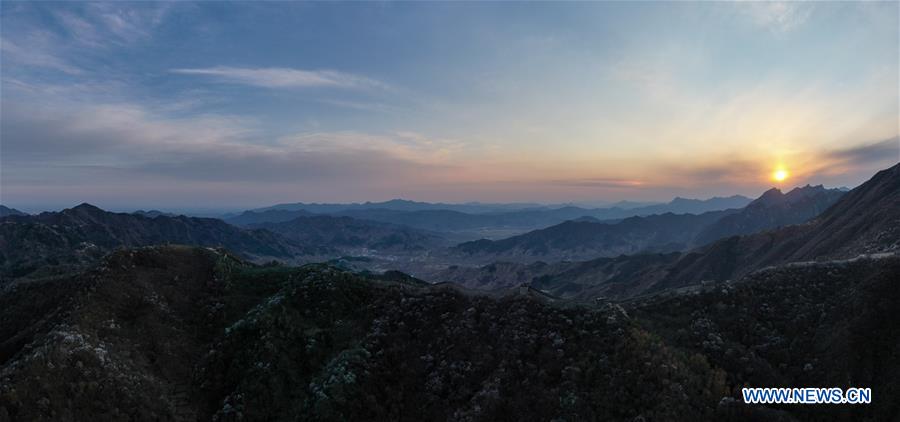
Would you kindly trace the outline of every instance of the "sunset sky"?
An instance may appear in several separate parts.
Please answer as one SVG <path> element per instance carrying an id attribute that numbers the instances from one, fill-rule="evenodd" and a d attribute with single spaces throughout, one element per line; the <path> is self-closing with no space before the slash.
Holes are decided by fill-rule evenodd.
<path id="1" fill-rule="evenodd" d="M 806 183 L 853 187 L 899 159 L 898 2 L 732 3 L 723 2 L 609 3 L 32 3 L 2 2 L 2 110 L 0 114 L 0 203 L 27 210 L 70 206 L 85 201 L 111 208 L 199 209 L 253 207 L 282 202 L 344 202 L 399 198 L 451 202 L 668 200 L 677 195 L 691 197 L 739 194 L 756 196 L 773 185 L 789 187 Z M 772 178 L 778 168 L 789 174 L 783 183 Z"/>

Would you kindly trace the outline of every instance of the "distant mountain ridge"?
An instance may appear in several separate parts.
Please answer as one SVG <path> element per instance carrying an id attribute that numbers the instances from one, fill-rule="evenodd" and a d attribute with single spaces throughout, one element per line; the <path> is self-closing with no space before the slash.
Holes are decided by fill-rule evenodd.
<path id="1" fill-rule="evenodd" d="M 700 214 L 706 212 L 730 209 L 741 208 L 750 203 L 753 199 L 740 195 L 734 195 L 727 197 L 713 197 L 705 200 L 677 197 L 668 203 L 645 206 L 629 209 L 637 212 L 636 216 L 670 213 L 679 214 Z"/>
<path id="2" fill-rule="evenodd" d="M 160 211 L 158 210 L 147 210 L 149 211 L 141 210 L 136 210 L 131 214 L 139 215 L 150 218 L 154 218 L 159 216 L 174 217 L 178 216 L 178 214 Z"/>
<path id="3" fill-rule="evenodd" d="M 304 217 L 316 215 L 310 212 L 302 210 L 269 209 L 264 211 L 246 211 L 238 215 L 224 219 L 228 223 L 240 226 L 248 226 L 256 224 L 273 223 L 285 222 Z"/>
<path id="4" fill-rule="evenodd" d="M 750 234 L 761 231 L 789 225 L 802 223 L 819 215 L 843 196 L 846 192 L 839 189 L 826 189 L 821 185 L 813 186 L 808 185 L 795 188 L 785 194 L 774 187 L 749 204 L 738 213 L 724 217 L 703 230 L 697 237 L 695 244 L 702 245 L 729 236 Z"/>
<path id="5" fill-rule="evenodd" d="M 599 220 L 616 220 L 630 217 L 666 213 L 699 213 L 742 207 L 753 200 L 736 194 L 726 198 L 715 197 L 705 200 L 677 198 L 668 203 L 630 208 L 597 208 L 593 209 L 570 206 L 551 208 L 544 206 L 503 211 L 484 212 L 483 207 L 469 204 L 433 204 L 399 200 L 383 203 L 345 204 L 291 204 L 250 211 L 226 218 L 227 222 L 241 226 L 266 222 L 281 222 L 315 213 L 350 217 L 363 220 L 370 220 L 438 232 L 470 232 L 468 239 L 484 237 L 483 230 L 496 229 L 513 229 L 518 233 L 548 227 L 568 220 L 589 217 Z"/>
<path id="6" fill-rule="evenodd" d="M 448 242 L 437 235 L 405 227 L 399 227 L 386 224 L 344 217 L 324 215 L 311 215 L 284 222 L 271 222 L 249 225 L 250 228 L 264 229 L 281 235 L 299 244 L 319 246 L 343 250 L 344 254 L 359 253 L 363 248 L 384 252 L 388 251 L 403 252 L 424 252 L 432 248 L 445 246 Z"/>
<path id="7" fill-rule="evenodd" d="M 783 194 L 777 189 L 769 190 L 744 208 L 705 212 L 701 214 L 665 214 L 629 217 L 620 221 L 606 224 L 590 217 L 567 221 L 557 225 L 500 240 L 479 240 L 460 244 L 455 249 L 467 256 L 493 256 L 494 260 L 521 262 L 572 260 L 582 260 L 650 252 L 668 252 L 685 250 L 706 244 L 728 236 L 746 234 L 807 221 L 820 213 L 844 194 L 841 190 L 807 186 Z M 675 202 L 694 204 L 694 200 L 683 200 L 676 198 Z"/>
<path id="8" fill-rule="evenodd" d="M 492 241 L 485 239 L 459 244 L 454 249 L 467 256 L 492 256 L 498 260 L 505 260 L 529 262 L 539 259 L 544 261 L 583 260 L 607 256 L 631 255 L 642 252 L 667 252 L 683 250 L 693 246 L 695 236 L 706 227 L 722 218 L 740 212 L 735 209 L 721 211 L 711 211 L 699 215 L 666 213 L 659 215 L 629 217 L 619 222 L 610 224 L 587 221 L 567 221 L 551 227 L 500 240 Z"/>
<path id="9" fill-rule="evenodd" d="M 517 279 L 529 279 L 533 287 L 564 297 L 591 297 L 600 296 L 629 297 L 650 292 L 699 284 L 704 281 L 735 279 L 760 268 L 794 262 L 852 258 L 862 254 L 897 253 L 900 249 L 900 163 L 875 175 L 868 181 L 841 196 L 833 205 L 811 221 L 748 235 L 728 237 L 684 253 L 663 253 L 603 258 L 581 262 L 546 264 L 539 266 L 513 265 L 505 270 L 518 273 Z M 443 274 L 443 280 L 461 282 L 476 280 L 482 287 L 501 287 L 497 283 L 510 277 L 492 272 L 488 266 L 477 269 L 454 267 Z M 803 203 L 806 197 L 813 198 L 822 190 L 817 187 L 805 187 L 796 192 L 787 202 Z M 770 191 L 763 195 L 761 204 L 782 203 L 781 192 Z"/>
<path id="10" fill-rule="evenodd" d="M 705 200 L 676 197 L 672 201 L 662 204 L 650 204 L 628 201 L 620 201 L 607 207 L 585 208 L 570 204 L 508 203 L 481 203 L 477 202 L 459 203 L 434 203 L 397 199 L 380 202 L 350 203 L 288 203 L 248 210 L 252 212 L 262 212 L 274 210 L 285 211 L 296 211 L 300 210 L 320 214 L 329 214 L 355 210 L 370 210 L 374 209 L 400 211 L 445 210 L 473 214 L 511 212 L 516 211 L 551 210 L 565 208 L 579 208 L 589 210 L 639 210 L 637 215 L 671 212 L 676 213 L 700 213 L 708 211 L 742 207 L 752 200 L 739 194 L 728 197 L 713 197 Z"/>
<path id="11" fill-rule="evenodd" d="M 226 248 L 240 255 L 253 259 L 284 258 L 302 254 L 313 254 L 319 252 L 292 242 L 280 236 L 264 230 L 246 230 L 225 223 L 217 219 L 187 217 L 183 216 L 171 217 L 162 215 L 150 218 L 141 215 L 108 212 L 89 204 L 82 204 L 75 207 L 56 212 L 47 212 L 31 216 L 8 216 L 0 219 L 0 275 L 20 276 L 47 265 L 79 265 L 92 261 L 115 248 L 167 244 L 183 244 Z"/>
<path id="12" fill-rule="evenodd" d="M 16 209 L 7 207 L 3 205 L 0 205 L 0 217 L 13 216 L 19 215 L 20 216 L 29 215 L 25 213 Z"/>
<path id="13" fill-rule="evenodd" d="M 900 251 L 900 163 L 888 169 L 880 171 L 869 180 L 858 187 L 846 193 L 822 214 L 807 223 L 794 225 L 745 236 L 737 236 L 723 239 L 684 256 L 657 288 L 696 282 L 705 279 L 720 280 L 738 277 L 759 268 L 787 263 L 828 259 L 848 259 L 864 254 L 892 253 Z"/>
<path id="14" fill-rule="evenodd" d="M 366 209 L 380 209 L 400 211 L 447 210 L 469 213 L 480 213 L 499 212 L 526 209 L 537 209 L 548 208 L 547 205 L 536 203 L 481 203 L 477 202 L 459 203 L 433 203 L 407 200 L 403 199 L 393 199 L 382 202 L 346 203 L 286 203 L 250 210 L 254 212 L 262 212 L 275 210 L 282 211 L 305 211 L 318 214 L 328 214 L 351 210 Z"/>

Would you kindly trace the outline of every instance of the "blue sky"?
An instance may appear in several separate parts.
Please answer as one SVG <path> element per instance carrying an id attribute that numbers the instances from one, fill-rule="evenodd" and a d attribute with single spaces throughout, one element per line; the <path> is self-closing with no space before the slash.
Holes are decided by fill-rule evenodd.
<path id="1" fill-rule="evenodd" d="M 783 187 L 806 183 L 853 186 L 898 160 L 898 2 L 735 3 L 717 2 L 561 3 L 149 3 L 0 3 L 2 78 L 0 202 L 28 209 L 64 206 L 86 201 L 110 207 L 211 208 L 254 206 L 287 201 L 364 201 L 399 197 L 436 201 L 529 201 L 664 200 L 676 195 L 699 197 L 738 193 L 756 195 L 773 184 L 770 175 L 779 166 L 792 174 Z"/>

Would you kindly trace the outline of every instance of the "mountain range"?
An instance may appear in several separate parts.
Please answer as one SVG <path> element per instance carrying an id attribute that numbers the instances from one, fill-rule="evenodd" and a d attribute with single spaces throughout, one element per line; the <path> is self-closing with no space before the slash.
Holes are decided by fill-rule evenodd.
<path id="1" fill-rule="evenodd" d="M 18 216 L 26 215 L 28 215 L 27 214 L 16 209 L 7 207 L 3 205 L 0 205 L 0 217 L 13 216 L 20 215 Z"/>
<path id="2" fill-rule="evenodd" d="M 393 199 L 388 201 L 380 202 L 350 203 L 346 204 L 332 203 L 288 203 L 250 210 L 252 212 L 262 212 L 274 210 L 285 211 L 305 211 L 318 214 L 329 214 L 354 210 L 377 209 L 399 211 L 411 211 L 444 210 L 473 214 L 495 213 L 526 210 L 550 210 L 571 207 L 579 208 L 573 204 L 506 203 L 485 203 L 473 202 L 456 204 L 444 203 L 432 203 L 406 200 L 402 199 Z M 670 212 L 677 213 L 699 213 L 711 210 L 743 207 L 751 200 L 741 195 L 734 195 L 729 197 L 715 197 L 704 200 L 677 197 L 668 203 L 661 204 L 626 201 L 620 201 L 599 209 L 618 210 L 637 209 L 640 215 Z"/>
<path id="3" fill-rule="evenodd" d="M 112 213 L 88 204 L 83 204 L 58 212 L 47 212 L 36 215 L 11 215 L 0 219 L 0 282 L 40 271 L 39 275 L 55 269 L 61 271 L 90 264 L 116 248 L 171 244 L 179 244 L 225 248 L 244 258 L 257 262 L 276 260 L 293 263 L 330 260 L 347 256 L 376 255 L 384 259 L 396 259 L 396 255 L 418 256 L 430 250 L 449 246 L 448 241 L 438 235 L 404 227 L 398 227 L 383 223 L 322 215 L 299 217 L 287 222 L 254 224 L 247 227 L 237 227 L 217 219 L 179 216 L 158 212 Z"/>
<path id="4" fill-rule="evenodd" d="M 271 222 L 252 224 L 247 227 L 267 230 L 303 245 L 319 245 L 341 249 L 345 255 L 357 255 L 368 250 L 387 252 L 423 252 L 448 245 L 448 241 L 438 235 L 402 226 L 395 226 L 387 224 L 344 217 L 324 215 L 310 215 L 283 222 Z"/>
<path id="5" fill-rule="evenodd" d="M 323 263 L 292 266 L 267 261 L 271 256 L 305 254 L 318 245 L 378 247 L 388 251 L 421 253 L 443 238 L 419 230 L 337 216 L 315 215 L 244 229 L 214 219 L 110 213 L 86 204 L 58 212 L 0 218 L 0 249 L 4 270 L 27 271 L 29 278 L 13 277 L 0 286 L 0 420 L 124 420 L 147 421 L 244 420 L 695 420 L 746 421 L 895 420 L 900 414 L 900 404 L 890 399 L 900 392 L 900 323 L 893 316 L 900 303 L 900 163 L 841 196 L 813 219 L 781 227 L 837 196 L 819 187 L 803 187 L 784 194 L 771 190 L 745 208 L 689 217 L 672 214 L 626 219 L 618 223 L 572 222 L 638 234 L 664 231 L 687 218 L 715 220 L 722 233 L 747 230 L 747 222 L 766 229 L 749 234 L 738 233 L 686 251 L 626 255 L 575 262 L 494 263 L 478 268 L 455 267 L 459 283 L 429 283 L 394 270 L 380 274 L 351 272 Z M 868 405 L 749 405 L 741 403 L 741 388 L 748 386 L 856 386 L 873 388 L 873 402 Z M 533 240 L 564 248 L 548 240 L 556 228 Z M 642 233 L 637 226 L 656 227 Z"/>
<path id="6" fill-rule="evenodd" d="M 287 221 L 314 213 L 351 217 L 358 219 L 375 221 L 441 233 L 456 240 L 474 240 L 482 237 L 501 238 L 541 228 L 582 217 L 590 217 L 600 220 L 615 220 L 634 216 L 667 213 L 696 213 L 742 207 L 748 204 L 752 199 L 736 195 L 725 198 L 716 197 L 704 200 L 677 198 L 668 203 L 630 208 L 601 208 L 591 209 L 572 206 L 564 206 L 556 208 L 546 206 L 522 208 L 514 208 L 509 204 L 494 208 L 486 208 L 470 204 L 435 204 L 396 200 L 380 203 L 348 204 L 289 204 L 249 211 L 224 219 L 230 223 L 243 226 L 258 223 Z"/>
<path id="7" fill-rule="evenodd" d="M 0 292 L 0 413 L 5 420 L 458 420 L 715 420 L 719 421 L 844 420 L 893 420 L 900 410 L 895 400 L 874 398 L 871 405 L 788 406 L 744 405 L 739 400 L 742 386 L 865 386 L 889 398 L 898 392 L 900 325 L 891 315 L 900 304 L 896 281 L 900 275 L 900 259 L 896 256 L 767 269 L 731 282 L 717 283 L 619 304 L 602 301 L 572 303 L 524 287 L 480 295 L 451 285 L 431 285 L 402 275 L 364 276 L 318 264 L 301 267 L 257 266 L 215 249 L 163 246 L 116 251 L 88 271 L 21 283 Z"/>
<path id="8" fill-rule="evenodd" d="M 702 245 L 728 236 L 749 234 L 778 227 L 802 223 L 819 215 L 838 200 L 846 191 L 839 189 L 827 189 L 820 185 L 816 186 L 807 185 L 792 190 L 785 194 L 775 188 L 769 190 L 745 207 L 738 213 L 726 216 L 707 227 L 697 236 L 693 244 Z"/>
<path id="9" fill-rule="evenodd" d="M 171 217 L 162 215 L 152 218 L 134 214 L 108 212 L 87 203 L 57 212 L 46 212 L 36 215 L 24 215 L 8 216 L 0 219 L 0 278 L 19 277 L 41 270 L 57 267 L 66 268 L 90 263 L 116 248 L 168 244 L 187 244 L 226 248 L 247 258 L 258 259 L 288 258 L 296 255 L 317 253 L 312 249 L 289 241 L 268 231 L 240 229 L 216 219 L 187 217 L 183 216 Z"/>
<path id="10" fill-rule="evenodd" d="M 178 214 L 170 213 L 157 210 L 147 210 L 149 211 L 141 210 L 136 210 L 131 214 L 139 215 L 150 218 L 154 218 L 159 216 L 174 217 L 178 216 Z"/>
<path id="11" fill-rule="evenodd" d="M 701 230 L 724 217 L 738 212 L 738 210 L 710 211 L 699 215 L 670 213 L 640 217 L 630 217 L 614 223 L 604 223 L 599 221 L 571 220 L 550 227 L 495 241 L 485 239 L 463 243 L 456 246 L 455 250 L 469 257 L 489 257 L 494 260 L 531 262 L 538 260 L 548 261 L 579 260 L 652 251 L 664 252 L 682 250 L 691 246 L 694 238 Z"/>
<path id="12" fill-rule="evenodd" d="M 558 417 L 632 419 L 643 413 L 666 419 L 689 415 L 712 417 L 726 386 L 713 368 L 649 338 L 650 334 L 613 307 L 589 311 L 560 309 L 534 294 L 500 297 L 472 296 L 448 287 L 430 286 L 410 279 L 388 280 L 360 276 L 317 265 L 295 268 L 253 266 L 225 254 L 197 248 L 155 247 L 113 253 L 93 270 L 67 277 L 31 282 L 0 295 L 0 362 L 4 387 L 0 389 L 0 413 L 14 420 L 126 419 L 131 420 L 549 420 Z M 671 381 L 682 386 L 683 393 L 665 388 Z M 661 366 L 680 369 L 669 374 Z"/>
<path id="13" fill-rule="evenodd" d="M 275 210 L 282 211 L 304 211 L 317 214 L 330 214 L 344 211 L 366 209 L 378 209 L 402 211 L 447 210 L 468 213 L 481 213 L 500 212 L 525 209 L 557 208 L 556 206 L 533 203 L 485 203 L 473 202 L 456 204 L 444 203 L 432 203 L 399 199 L 393 199 L 388 201 L 378 202 L 350 203 L 288 203 L 250 210 L 254 212 L 263 212 Z"/>
<path id="14" fill-rule="evenodd" d="M 685 252 L 653 253 L 604 258 L 578 262 L 563 262 L 537 265 L 506 263 L 498 273 L 496 264 L 475 268 L 452 266 L 435 278 L 481 288 L 502 288 L 512 281 L 529 283 L 534 287 L 562 297 L 632 297 L 663 290 L 699 284 L 706 281 L 734 279 L 766 266 L 825 259 L 846 259 L 865 254 L 892 253 L 900 249 L 900 164 L 879 172 L 872 179 L 844 194 L 819 216 L 805 223 L 792 225 L 743 236 L 731 236 Z M 813 193 L 810 197 L 817 199 L 819 188 L 801 188 L 793 197 L 804 197 L 799 193 Z M 762 196 L 760 203 L 768 203 L 772 197 L 778 198 L 774 191 Z M 755 214 L 759 211 L 755 207 L 745 212 Z M 796 203 L 816 203 L 816 201 L 801 200 Z"/>
<path id="15" fill-rule="evenodd" d="M 657 215 L 629 217 L 618 222 L 607 223 L 587 218 L 569 221 L 554 226 L 495 241 L 485 239 L 459 244 L 455 250 L 480 262 L 486 257 L 493 260 L 520 262 L 577 260 L 652 252 L 666 252 L 686 250 L 729 236 L 752 233 L 787 225 L 802 223 L 816 216 L 840 198 L 845 193 L 841 190 L 807 186 L 793 189 L 787 195 L 773 188 L 743 208 L 706 212 L 698 215 L 668 213 Z"/>
<path id="16" fill-rule="evenodd" d="M 344 213 L 358 216 L 312 214 L 306 211 L 273 210 L 243 213 L 232 218 L 229 226 L 215 219 L 178 216 L 158 211 L 137 211 L 131 214 L 109 213 L 86 203 L 74 208 L 32 216 L 22 215 L 4 217 L 0 232 L 0 278 L 20 277 L 38 270 L 46 272 L 55 266 L 61 269 L 89 264 L 115 248 L 171 243 L 223 247 L 256 262 L 275 259 L 290 263 L 332 261 L 348 268 L 375 271 L 401 269 L 435 280 L 448 265 L 479 265 L 500 259 L 520 262 L 578 260 L 651 251 L 664 252 L 685 250 L 692 246 L 694 235 L 720 218 L 744 212 L 736 210 L 714 211 L 701 214 L 668 214 L 600 221 L 586 216 L 559 225 L 494 242 L 484 240 L 452 246 L 460 238 L 447 230 L 464 229 L 479 221 L 493 230 L 516 221 L 524 226 L 538 224 L 547 217 L 548 210 L 527 210 L 510 213 L 470 214 L 446 210 L 415 211 L 353 210 Z M 794 208 L 819 202 L 791 201 L 779 211 L 791 215 L 770 220 L 784 222 L 794 215 L 806 215 L 809 211 Z M 701 201 L 677 199 L 669 204 L 676 207 L 720 205 L 732 199 Z M 574 216 L 584 213 L 583 209 L 571 207 L 554 210 L 555 219 L 565 213 Z"/>

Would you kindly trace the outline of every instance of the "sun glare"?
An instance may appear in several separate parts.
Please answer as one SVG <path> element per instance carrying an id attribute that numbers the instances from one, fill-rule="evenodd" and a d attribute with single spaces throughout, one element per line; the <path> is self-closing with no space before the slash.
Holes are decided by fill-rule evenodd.
<path id="1" fill-rule="evenodd" d="M 776 181 L 780 182 L 785 180 L 788 178 L 789 174 L 786 169 L 777 169 L 773 174 L 773 179 Z"/>

